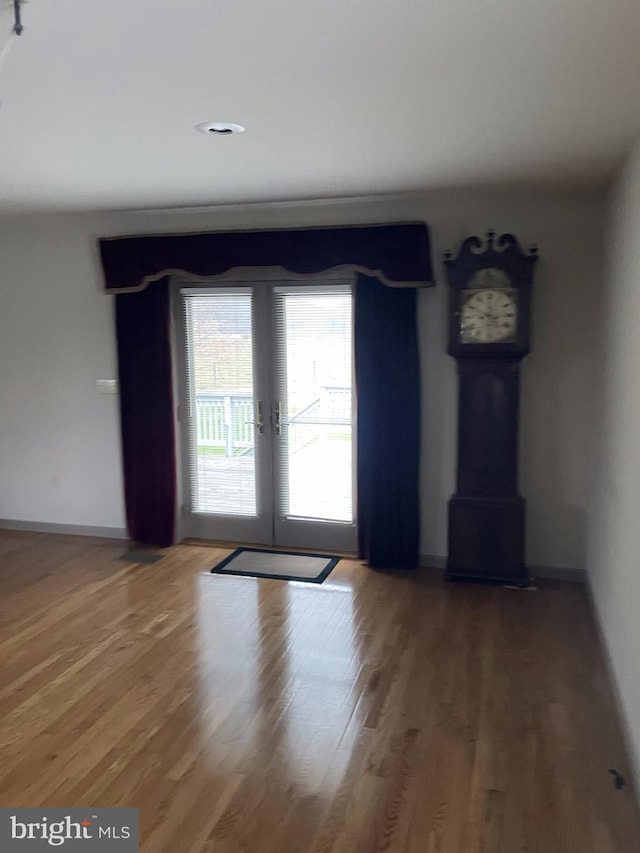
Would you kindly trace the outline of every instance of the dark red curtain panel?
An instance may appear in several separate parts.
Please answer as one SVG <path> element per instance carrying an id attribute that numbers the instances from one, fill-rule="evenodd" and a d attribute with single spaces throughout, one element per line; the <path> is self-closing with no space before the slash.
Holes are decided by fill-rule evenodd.
<path id="1" fill-rule="evenodd" d="M 402 570 L 417 568 L 419 555 L 420 504 L 419 491 L 420 432 L 420 378 L 415 289 L 385 287 L 378 279 L 359 275 L 355 295 L 355 365 L 357 400 L 357 475 L 359 556 L 373 568 Z"/>
<path id="2" fill-rule="evenodd" d="M 338 227 L 167 235 L 132 236 L 100 239 L 99 245 L 105 281 L 105 290 L 114 292 L 141 289 L 156 276 L 181 272 L 203 277 L 215 276 L 237 267 L 282 267 L 293 273 L 306 275 L 346 266 L 377 275 L 385 282 L 411 282 L 424 285 L 432 284 L 428 229 L 423 222 L 388 224 Z"/>
<path id="3" fill-rule="evenodd" d="M 169 280 L 165 279 L 144 291 L 116 297 L 116 320 L 121 406 L 121 426 L 127 523 L 130 537 L 137 542 L 165 548 L 174 542 L 176 496 L 176 464 L 170 323 Z"/>

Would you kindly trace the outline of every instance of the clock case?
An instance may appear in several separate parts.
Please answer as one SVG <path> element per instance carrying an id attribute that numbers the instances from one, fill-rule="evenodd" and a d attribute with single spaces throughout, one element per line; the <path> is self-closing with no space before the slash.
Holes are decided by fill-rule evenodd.
<path id="1" fill-rule="evenodd" d="M 445 253 L 444 260 L 449 288 L 449 327 L 448 352 L 458 360 L 459 392 L 458 423 L 458 450 L 456 491 L 449 501 L 447 578 L 451 580 L 473 580 L 528 585 L 528 574 L 524 560 L 525 538 L 525 502 L 518 490 L 518 455 L 520 362 L 530 349 L 530 303 L 537 249 L 523 253 L 514 235 L 504 234 L 496 241 L 495 232 L 489 231 L 485 243 L 475 236 L 466 239 L 455 257 L 449 252 Z M 518 297 L 516 338 L 509 342 L 483 343 L 463 343 L 460 339 L 460 313 L 463 293 L 477 271 L 493 267 L 505 273 Z"/>

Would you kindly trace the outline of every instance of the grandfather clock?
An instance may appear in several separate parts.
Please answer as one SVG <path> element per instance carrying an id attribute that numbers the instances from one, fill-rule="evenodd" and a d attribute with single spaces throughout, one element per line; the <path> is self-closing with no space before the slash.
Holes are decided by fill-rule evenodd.
<path id="1" fill-rule="evenodd" d="M 524 561 L 525 522 L 525 502 L 518 492 L 518 450 L 520 361 L 529 352 L 530 328 L 530 303 L 537 249 L 524 254 L 513 234 L 504 234 L 496 240 L 495 232 L 489 230 L 485 243 L 476 237 L 466 239 L 455 257 L 448 251 L 444 257 L 449 289 L 449 318 L 448 351 L 457 360 L 459 381 L 457 478 L 456 491 L 449 502 L 447 578 L 451 580 L 482 580 L 527 586 L 528 576 Z"/>

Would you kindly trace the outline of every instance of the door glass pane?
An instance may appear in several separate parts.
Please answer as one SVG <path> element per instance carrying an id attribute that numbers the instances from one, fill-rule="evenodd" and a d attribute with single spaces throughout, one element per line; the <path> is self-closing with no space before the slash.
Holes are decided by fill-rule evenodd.
<path id="1" fill-rule="evenodd" d="M 276 397 L 280 404 L 281 432 L 276 438 L 276 457 L 280 513 L 284 516 L 322 520 L 351 522 L 353 517 L 352 442 L 352 300 L 350 291 L 312 292 L 288 291 L 283 287 L 276 294 Z"/>
<path id="2" fill-rule="evenodd" d="M 192 512 L 250 516 L 256 516 L 256 482 L 254 436 L 254 395 L 252 317 L 252 297 L 251 292 L 236 290 L 184 296 L 187 349 L 190 486 Z"/>

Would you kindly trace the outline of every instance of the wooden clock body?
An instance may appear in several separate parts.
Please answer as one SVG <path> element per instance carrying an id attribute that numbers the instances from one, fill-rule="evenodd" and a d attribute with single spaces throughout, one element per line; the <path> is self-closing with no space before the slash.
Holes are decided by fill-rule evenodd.
<path id="1" fill-rule="evenodd" d="M 505 233 L 496 242 L 494 233 L 489 231 L 485 246 L 476 236 L 466 239 L 456 257 L 446 252 L 444 259 L 449 287 L 449 323 L 448 352 L 457 359 L 459 380 L 458 445 L 456 492 L 449 501 L 447 578 L 453 580 L 478 580 L 527 585 L 528 575 L 524 560 L 525 530 L 525 502 L 518 490 L 518 451 L 520 362 L 530 349 L 530 303 L 534 267 L 538 257 L 534 248 L 528 255 L 522 252 L 515 237 Z"/>

